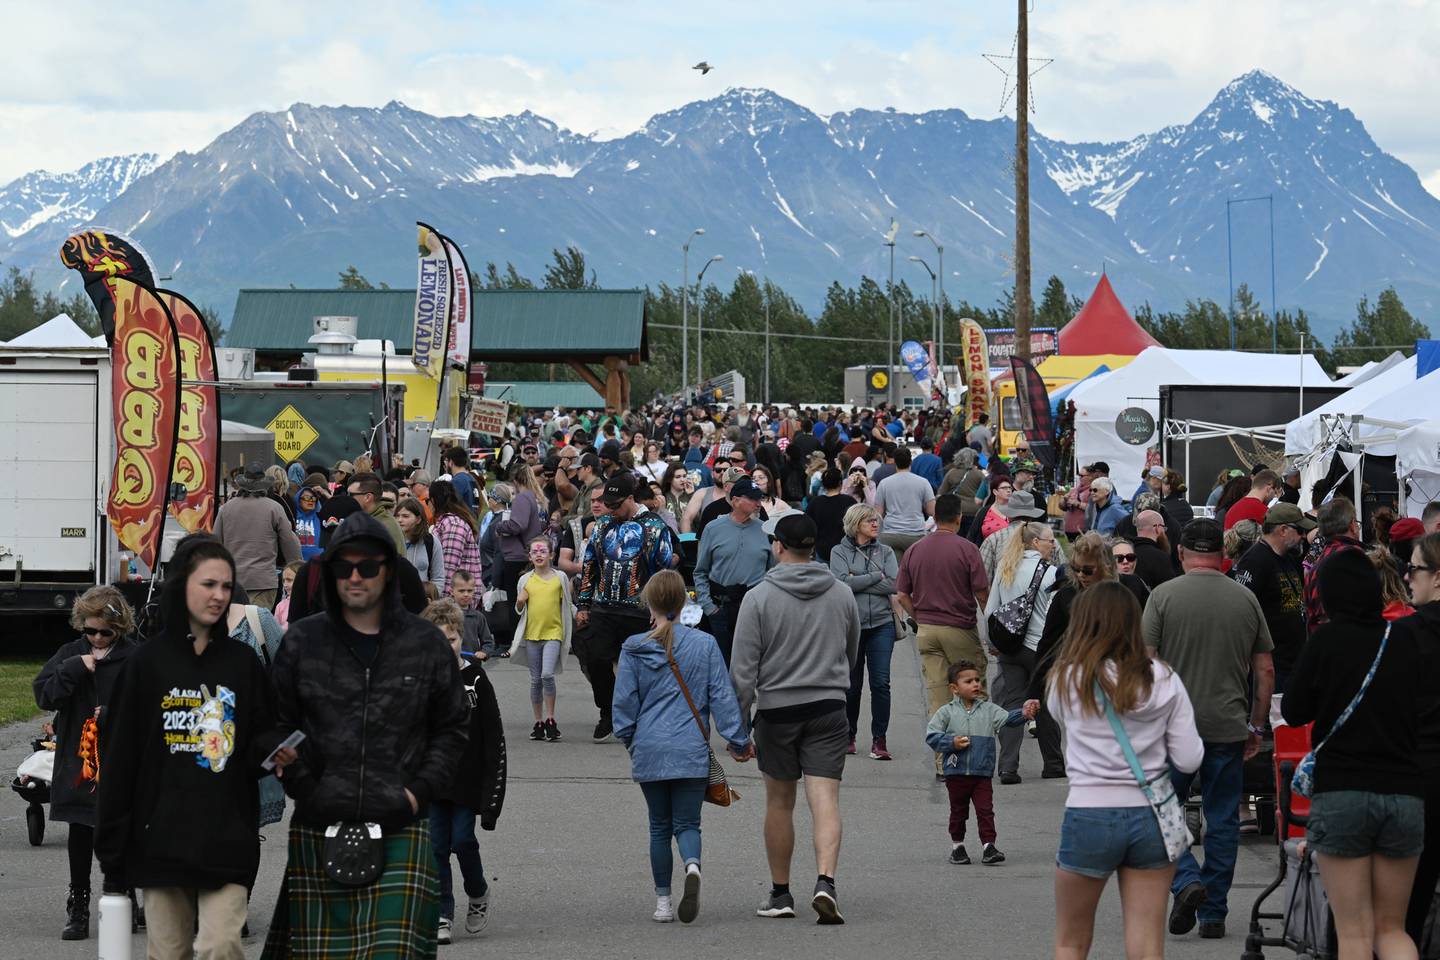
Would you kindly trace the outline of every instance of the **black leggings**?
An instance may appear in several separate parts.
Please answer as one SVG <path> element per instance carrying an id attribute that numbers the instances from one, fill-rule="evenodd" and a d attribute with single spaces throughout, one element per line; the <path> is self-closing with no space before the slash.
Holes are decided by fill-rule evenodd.
<path id="1" fill-rule="evenodd" d="M 1431 779 L 1426 785 L 1424 827 L 1425 844 L 1418 864 L 1406 917 L 1406 931 L 1414 941 L 1418 950 L 1422 945 L 1422 937 L 1426 921 L 1434 901 L 1437 882 L 1440 878 L 1440 842 L 1434 838 L 1440 837 L 1440 784 Z"/>
<path id="2" fill-rule="evenodd" d="M 70 823 L 67 844 L 71 886 L 78 889 L 90 889 L 91 868 L 94 852 L 94 828 L 84 824 Z"/>

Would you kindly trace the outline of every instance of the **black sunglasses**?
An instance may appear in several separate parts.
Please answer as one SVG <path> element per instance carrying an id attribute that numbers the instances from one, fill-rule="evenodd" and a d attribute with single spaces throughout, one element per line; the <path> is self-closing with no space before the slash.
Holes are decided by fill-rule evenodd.
<path id="1" fill-rule="evenodd" d="M 339 559 L 330 561 L 328 565 L 333 576 L 340 580 L 349 580 L 354 572 L 358 571 L 363 579 L 370 579 L 376 577 L 386 565 L 387 561 L 380 558 L 368 558 L 357 562 L 353 562 Z"/>
<path id="2" fill-rule="evenodd" d="M 1117 563 L 1135 563 L 1137 558 L 1135 553 L 1127 553 L 1125 554 L 1115 554 L 1114 557 Z"/>
<path id="3" fill-rule="evenodd" d="M 1094 574 L 1097 569 L 1093 566 L 1086 566 L 1072 565 L 1071 569 L 1076 573 L 1083 576 L 1090 576 Z"/>
<path id="4" fill-rule="evenodd" d="M 1410 564 L 1409 571 L 1436 572 L 1436 568 L 1422 564 Z"/>
<path id="5" fill-rule="evenodd" d="M 84 627 L 81 632 L 88 637 L 100 636 L 102 637 L 113 638 L 116 634 L 114 630 L 106 628 L 98 628 Z"/>

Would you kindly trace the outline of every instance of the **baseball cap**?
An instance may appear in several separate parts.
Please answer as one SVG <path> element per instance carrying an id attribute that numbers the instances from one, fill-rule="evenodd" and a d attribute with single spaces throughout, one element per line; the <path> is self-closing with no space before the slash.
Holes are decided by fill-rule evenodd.
<path id="1" fill-rule="evenodd" d="M 581 455 L 576 465 L 577 469 L 581 467 L 587 467 L 594 472 L 599 472 L 601 466 L 599 458 L 594 453 L 586 453 Z"/>
<path id="2" fill-rule="evenodd" d="M 1147 476 L 1162 480 L 1167 472 L 1164 467 L 1160 465 L 1152 465 L 1147 472 Z"/>
<path id="3" fill-rule="evenodd" d="M 1308 532 L 1316 528 L 1316 522 L 1301 511 L 1298 506 L 1288 503 L 1279 503 L 1269 507 L 1264 517 L 1264 523 L 1274 525 L 1289 525 L 1294 526 L 1302 532 Z"/>
<path id="4" fill-rule="evenodd" d="M 1222 551 L 1224 530 L 1219 523 L 1209 518 L 1197 518 L 1186 524 L 1182 531 L 1180 546 L 1186 550 L 1197 553 L 1218 553 Z"/>
<path id="5" fill-rule="evenodd" d="M 613 509 L 619 506 L 627 499 L 634 496 L 636 492 L 636 481 L 633 474 L 625 473 L 618 473 L 605 483 L 602 499 L 605 505 Z"/>
<path id="6" fill-rule="evenodd" d="M 1418 539 L 1426 534 L 1422 521 L 1412 517 L 1407 517 L 1396 521 L 1390 528 L 1389 534 L 1392 544 Z"/>
<path id="7" fill-rule="evenodd" d="M 418 469 L 413 472 L 409 478 L 410 484 L 417 484 L 428 485 L 433 482 L 432 478 L 429 472 L 423 469 Z"/>
<path id="8" fill-rule="evenodd" d="M 332 469 L 337 472 L 342 472 L 348 474 L 353 474 L 355 470 L 354 464 L 347 460 L 339 460 Z"/>
<path id="9" fill-rule="evenodd" d="M 1095 461 L 1095 462 L 1082 468 L 1086 473 L 1099 473 L 1108 475 L 1110 471 L 1108 463 L 1101 461 Z"/>
<path id="10" fill-rule="evenodd" d="M 808 516 L 803 513 L 796 511 L 784 515 L 775 526 L 775 538 L 786 547 L 795 550 L 812 550 L 817 540 L 817 528 L 815 522 Z"/>
<path id="11" fill-rule="evenodd" d="M 753 480 L 747 477 L 742 477 L 733 483 L 730 493 L 730 498 L 741 497 L 752 500 L 758 501 L 763 499 L 763 494 Z"/>
<path id="12" fill-rule="evenodd" d="M 722 473 L 721 477 L 724 484 L 733 484 L 740 480 L 746 478 L 747 474 L 741 468 L 731 466 L 725 469 Z"/>

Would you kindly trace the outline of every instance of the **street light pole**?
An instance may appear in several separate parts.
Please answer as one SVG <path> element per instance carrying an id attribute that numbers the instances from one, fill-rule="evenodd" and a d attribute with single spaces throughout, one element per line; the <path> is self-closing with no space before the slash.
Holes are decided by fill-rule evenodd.
<path id="1" fill-rule="evenodd" d="M 697 364 L 697 383 L 703 382 L 703 278 L 710 265 L 723 260 L 723 255 L 712 255 L 701 269 L 697 278 Z"/>
<path id="2" fill-rule="evenodd" d="M 937 276 L 935 272 L 922 257 L 912 255 L 908 259 L 922 266 L 929 275 L 932 282 L 932 346 L 938 350 L 937 332 L 939 325 L 939 319 L 937 311 L 936 292 L 936 286 Z M 936 365 L 937 371 L 941 370 L 937 354 Z M 925 401 L 929 402 L 931 398 L 927 397 Z"/>
<path id="3" fill-rule="evenodd" d="M 696 236 L 702 236 L 705 232 L 703 228 L 696 228 L 691 233 L 683 245 L 682 318 L 682 393 L 690 387 L 688 372 L 688 254 L 691 242 Z"/>
<path id="4" fill-rule="evenodd" d="M 889 334 L 887 360 L 885 369 L 888 382 L 888 393 L 889 403 L 893 410 L 895 402 L 895 383 L 894 368 L 896 325 L 896 307 L 894 281 L 894 267 L 895 241 L 892 239 L 885 244 L 889 247 L 890 260 L 889 275 Z"/>
<path id="5" fill-rule="evenodd" d="M 938 302 L 937 311 L 938 315 L 937 360 L 937 365 L 943 377 L 945 350 L 944 271 L 943 258 L 944 248 L 933 235 L 924 230 L 915 230 L 914 236 L 927 238 L 936 248 L 938 260 Z"/>
<path id="6" fill-rule="evenodd" d="M 770 286 L 767 278 L 765 282 L 764 295 L 765 341 L 764 388 L 765 403 L 767 407 L 771 404 L 770 383 L 770 351 L 771 347 L 770 330 Z"/>

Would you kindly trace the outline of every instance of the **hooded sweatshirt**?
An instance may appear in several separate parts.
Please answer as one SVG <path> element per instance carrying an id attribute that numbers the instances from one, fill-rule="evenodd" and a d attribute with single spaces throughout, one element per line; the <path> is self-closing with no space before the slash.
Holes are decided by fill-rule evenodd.
<path id="1" fill-rule="evenodd" d="M 322 501 L 317 495 L 315 508 L 307 511 L 300 506 L 300 493 L 305 492 L 303 488 L 292 497 L 295 510 L 295 530 L 300 546 L 302 560 L 309 560 L 323 552 L 323 548 L 320 546 L 322 523 L 320 508 Z"/>
<path id="2" fill-rule="evenodd" d="M 344 619 L 335 580 L 322 569 L 319 584 L 325 598 L 325 610 L 292 623 L 272 669 L 281 736 L 303 729 L 307 739 L 299 747 L 299 761 L 286 769 L 282 785 L 296 801 L 294 821 L 321 828 L 342 820 L 374 821 L 392 833 L 424 817 L 427 801 L 450 785 L 466 744 L 469 712 L 455 656 L 436 627 L 403 607 L 396 566 L 402 566 L 393 540 L 379 521 L 363 513 L 350 516 L 332 536 L 324 558 L 331 561 L 347 545 L 362 540 L 368 549 L 379 549 L 392 572 L 383 597 L 384 611 L 380 634 L 373 636 L 354 631 Z M 418 813 L 412 810 L 405 794 L 407 788 L 419 804 Z"/>
<path id="3" fill-rule="evenodd" d="M 819 563 L 781 563 L 767 573 L 763 580 L 746 594 L 738 615 L 734 635 L 731 674 L 743 716 L 748 717 L 753 706 L 765 711 L 835 700 L 844 702 L 858 653 L 860 622 L 858 608 L 852 591 Z"/>
<path id="4" fill-rule="evenodd" d="M 252 882 L 260 855 L 255 833 L 259 815 L 258 780 L 265 773 L 260 764 L 281 739 L 275 730 L 272 695 L 262 662 L 246 644 L 225 635 L 219 624 L 203 653 L 197 654 L 186 630 L 168 630 L 133 651 L 117 676 L 104 715 L 96 824 L 96 853 L 106 879 L 132 887 L 173 886 L 206 889 Z"/>
<path id="5" fill-rule="evenodd" d="M 1008 710 L 988 700 L 979 699 L 967 708 L 960 697 L 954 696 L 949 703 L 942 705 L 930 719 L 926 730 L 926 741 L 932 750 L 942 754 L 942 768 L 945 776 L 968 776 L 993 777 L 996 765 L 997 751 L 996 736 L 1004 726 L 1017 726 L 1024 722 L 1023 710 Z M 955 750 L 953 742 L 956 736 L 967 736 L 971 742 L 964 750 Z"/>
<path id="6" fill-rule="evenodd" d="M 618 663 L 612 715 L 615 734 L 631 753 L 633 779 L 638 782 L 707 777 L 709 770 L 708 738 L 702 735 L 660 643 L 643 632 L 625 640 Z M 739 750 L 748 743 L 738 705 L 714 636 L 678 623 L 673 630 L 672 653 L 701 718 L 709 723 L 711 717 L 728 743 Z"/>

